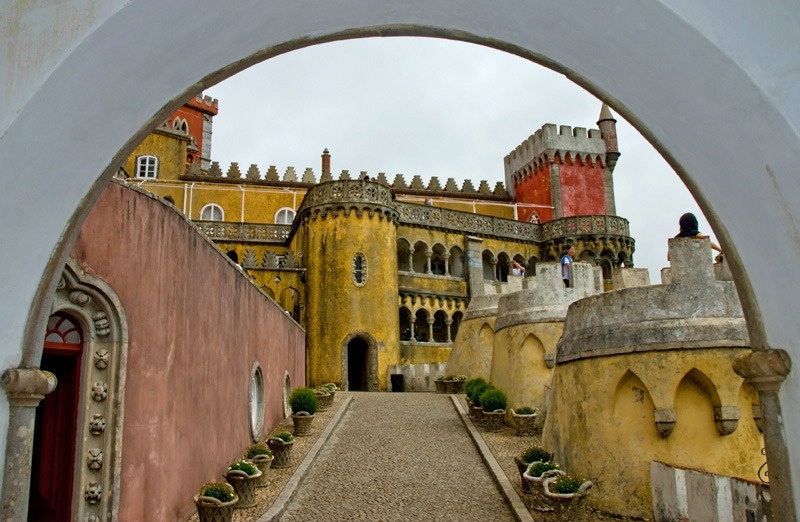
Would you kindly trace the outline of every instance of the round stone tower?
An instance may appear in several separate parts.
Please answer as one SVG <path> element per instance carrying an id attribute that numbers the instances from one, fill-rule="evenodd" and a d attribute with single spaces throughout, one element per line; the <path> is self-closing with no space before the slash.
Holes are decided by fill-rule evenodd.
<path id="1" fill-rule="evenodd" d="M 309 190 L 298 212 L 302 225 L 297 231 L 307 263 L 306 283 L 308 316 L 315 319 L 307 322 L 306 340 L 308 385 L 317 386 L 325 382 L 339 383 L 345 390 L 387 390 L 386 367 L 399 359 L 399 327 L 397 281 L 396 228 L 399 216 L 393 205 L 392 192 L 386 184 L 366 179 L 340 179 L 318 184 Z"/>

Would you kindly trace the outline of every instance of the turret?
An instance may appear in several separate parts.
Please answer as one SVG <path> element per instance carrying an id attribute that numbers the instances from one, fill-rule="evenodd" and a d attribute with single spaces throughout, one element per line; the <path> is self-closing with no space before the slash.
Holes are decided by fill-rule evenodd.
<path id="1" fill-rule="evenodd" d="M 620 155 L 618 147 L 616 129 L 616 122 L 608 106 L 605 102 L 602 106 L 599 119 L 597 123 L 603 139 L 606 145 L 606 163 L 612 172 Z"/>

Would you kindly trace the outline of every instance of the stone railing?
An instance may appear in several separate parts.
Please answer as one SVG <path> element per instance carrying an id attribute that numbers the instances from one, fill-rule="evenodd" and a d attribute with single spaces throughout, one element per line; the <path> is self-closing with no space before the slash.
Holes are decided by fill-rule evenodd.
<path id="1" fill-rule="evenodd" d="M 395 206 L 399 212 L 401 224 L 416 225 L 473 234 L 515 239 L 526 241 L 543 241 L 542 225 L 442 208 L 402 202 L 396 202 Z"/>
<path id="2" fill-rule="evenodd" d="M 400 222 L 404 224 L 426 226 L 472 234 L 492 236 L 507 239 L 542 242 L 561 238 L 592 235 L 597 236 L 629 236 L 629 221 L 619 216 L 599 215 L 578 216 L 558 219 L 542 224 L 536 224 L 448 209 L 401 202 L 396 202 L 395 205 L 400 215 Z"/>
<path id="3" fill-rule="evenodd" d="M 630 236 L 629 223 L 627 219 L 618 216 L 604 215 L 589 215 L 585 216 L 577 216 L 558 219 L 548 222 L 542 225 L 543 231 L 543 237 L 548 240 L 569 237 L 588 235 L 617 236 Z"/>
<path id="4" fill-rule="evenodd" d="M 257 243 L 278 244 L 282 244 L 288 239 L 291 229 L 291 225 L 264 224 L 250 223 L 238 223 L 211 221 L 194 221 L 198 228 L 214 241 L 236 241 Z"/>

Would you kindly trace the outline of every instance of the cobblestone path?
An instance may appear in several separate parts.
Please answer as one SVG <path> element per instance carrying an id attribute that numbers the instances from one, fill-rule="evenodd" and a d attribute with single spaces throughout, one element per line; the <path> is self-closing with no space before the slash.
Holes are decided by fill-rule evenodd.
<path id="1" fill-rule="evenodd" d="M 364 393 L 353 393 L 354 400 L 334 434 L 322 450 L 280 520 L 284 522 L 315 521 L 509 521 L 515 519 L 488 472 L 456 412 L 449 396 L 423 393 Z"/>

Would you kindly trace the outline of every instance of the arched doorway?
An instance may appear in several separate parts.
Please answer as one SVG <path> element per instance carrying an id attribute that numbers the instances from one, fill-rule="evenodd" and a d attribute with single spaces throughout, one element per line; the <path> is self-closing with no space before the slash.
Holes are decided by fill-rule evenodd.
<path id="1" fill-rule="evenodd" d="M 59 381 L 56 389 L 42 400 L 37 408 L 34 435 L 33 457 L 30 490 L 30 507 L 28 519 L 32 521 L 69 521 L 71 517 L 71 505 L 73 496 L 75 448 L 80 391 L 83 336 L 80 326 L 69 315 L 58 313 L 51 316 L 48 325 L 40 369 L 53 373 Z"/>
<path id="2" fill-rule="evenodd" d="M 367 379 L 368 344 L 361 337 L 356 337 L 347 344 L 348 386 L 349 391 L 364 391 L 368 390 Z"/>
<path id="3" fill-rule="evenodd" d="M 363 331 L 357 331 L 347 336 L 341 345 L 342 375 L 342 385 L 345 390 L 354 391 L 378 391 L 379 387 L 378 381 L 377 358 L 377 341 L 370 333 Z"/>

